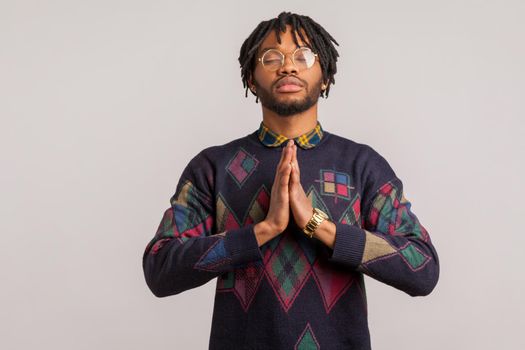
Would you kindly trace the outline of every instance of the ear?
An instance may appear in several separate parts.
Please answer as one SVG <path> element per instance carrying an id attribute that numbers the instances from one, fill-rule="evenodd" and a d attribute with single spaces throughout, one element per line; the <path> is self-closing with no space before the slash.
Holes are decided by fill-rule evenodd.
<path id="1" fill-rule="evenodd" d="M 253 92 L 255 92 L 255 87 L 253 81 L 253 77 L 251 74 L 247 79 L 249 89 Z"/>

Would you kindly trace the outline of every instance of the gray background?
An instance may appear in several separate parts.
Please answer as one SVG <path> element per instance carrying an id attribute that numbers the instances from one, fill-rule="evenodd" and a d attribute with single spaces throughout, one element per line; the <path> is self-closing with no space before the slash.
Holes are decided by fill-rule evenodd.
<path id="1" fill-rule="evenodd" d="M 521 255 L 525 242 L 523 228 L 524 171 L 525 9 L 524 1 L 332 1 L 328 2 L 282 1 L 43 1 L 0 1 L 0 91 L 1 229 L 0 348 L 6 349 L 207 349 L 215 281 L 173 297 L 158 299 L 146 288 L 140 261 L 146 244 L 152 238 L 186 163 L 204 147 L 225 143 L 256 130 L 262 117 L 260 106 L 244 96 L 237 59 L 241 44 L 259 22 L 276 16 L 282 9 L 308 15 L 325 27 L 340 43 L 337 75 L 328 100 L 320 100 L 319 119 L 326 130 L 372 146 L 386 158 L 403 181 L 414 212 L 429 231 L 441 259 L 441 277 L 432 295 L 414 298 L 366 276 L 372 344 L 375 349 L 523 349 L 524 278 Z"/>

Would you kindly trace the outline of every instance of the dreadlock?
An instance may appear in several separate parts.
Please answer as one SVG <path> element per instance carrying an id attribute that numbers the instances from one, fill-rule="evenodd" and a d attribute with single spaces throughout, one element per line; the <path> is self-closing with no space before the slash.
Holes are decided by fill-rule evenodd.
<path id="1" fill-rule="evenodd" d="M 324 98 L 328 97 L 331 83 L 335 83 L 334 76 L 337 70 L 336 65 L 337 58 L 339 55 L 332 42 L 339 46 L 335 39 L 320 25 L 310 18 L 310 17 L 282 11 L 276 18 L 261 22 L 244 42 L 240 50 L 240 55 L 238 59 L 241 67 L 241 75 L 245 92 L 245 97 L 248 97 L 249 81 L 255 68 L 256 60 L 255 56 L 261 43 L 272 30 L 275 31 L 278 43 L 281 44 L 280 32 L 286 32 L 286 24 L 291 25 L 292 29 L 294 43 L 298 46 L 300 46 L 297 39 L 297 34 L 303 42 L 318 55 L 322 69 L 323 81 L 328 81 L 326 89 L 320 92 L 320 96 Z M 306 42 L 301 29 L 304 30 L 310 42 Z"/>

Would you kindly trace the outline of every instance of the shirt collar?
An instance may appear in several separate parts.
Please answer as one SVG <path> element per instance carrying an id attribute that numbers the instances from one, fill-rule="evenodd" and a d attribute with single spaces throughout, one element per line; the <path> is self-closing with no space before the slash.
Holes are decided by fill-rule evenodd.
<path id="1" fill-rule="evenodd" d="M 299 136 L 294 138 L 295 142 L 303 149 L 309 149 L 314 147 L 319 144 L 323 136 L 323 130 L 321 125 L 318 120 L 316 126 L 311 130 Z M 257 132 L 258 139 L 266 146 L 271 147 L 277 147 L 289 139 L 285 136 L 277 133 L 271 130 L 261 121 L 260 126 Z"/>

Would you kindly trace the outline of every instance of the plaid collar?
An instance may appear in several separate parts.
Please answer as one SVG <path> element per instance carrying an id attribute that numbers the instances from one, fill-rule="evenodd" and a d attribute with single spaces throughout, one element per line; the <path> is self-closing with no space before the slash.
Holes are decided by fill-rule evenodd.
<path id="1" fill-rule="evenodd" d="M 315 128 L 306 133 L 294 138 L 295 142 L 303 149 L 307 149 L 315 147 L 321 140 L 323 136 L 323 130 L 321 125 L 318 120 Z M 269 147 L 277 147 L 289 139 L 283 135 L 275 133 L 271 130 L 261 121 L 260 126 L 257 132 L 258 137 L 261 142 L 265 145 Z"/>

